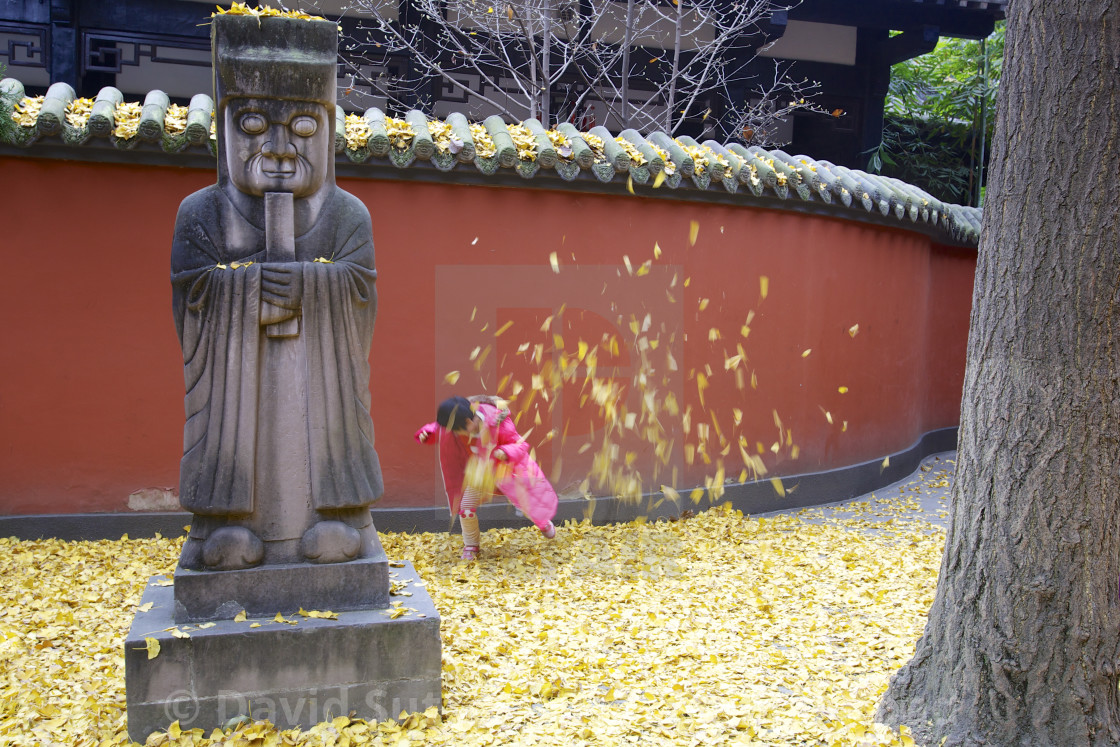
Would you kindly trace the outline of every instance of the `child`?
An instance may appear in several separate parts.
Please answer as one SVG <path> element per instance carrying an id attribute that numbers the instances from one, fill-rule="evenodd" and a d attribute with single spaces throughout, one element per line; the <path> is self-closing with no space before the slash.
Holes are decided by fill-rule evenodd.
<path id="1" fill-rule="evenodd" d="M 546 538 L 552 539 L 557 531 L 551 520 L 557 509 L 558 497 L 537 463 L 529 455 L 529 447 L 516 430 L 509 412 L 495 405 L 499 400 L 484 395 L 470 398 L 452 397 L 439 404 L 436 421 L 420 428 L 414 436 L 419 443 L 432 443 L 438 438 L 441 469 L 452 515 L 458 514 L 464 539 L 463 560 L 474 560 L 479 554 L 480 533 L 477 512 L 479 504 L 489 499 L 496 489 L 532 520 Z"/>

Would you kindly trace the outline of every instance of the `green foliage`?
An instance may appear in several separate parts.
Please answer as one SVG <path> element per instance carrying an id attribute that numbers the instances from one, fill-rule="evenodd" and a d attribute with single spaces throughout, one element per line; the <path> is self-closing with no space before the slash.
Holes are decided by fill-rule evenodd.
<path id="1" fill-rule="evenodd" d="M 995 98 L 1002 69 L 1005 23 L 999 22 L 993 34 L 984 41 L 944 38 L 933 52 L 894 66 L 885 106 L 883 142 L 871 155 L 869 170 L 909 181 L 946 201 L 971 205 L 982 192 L 978 183 L 982 152 L 986 154 L 994 129 Z"/>
<path id="2" fill-rule="evenodd" d="M 884 119 L 883 140 L 878 150 L 874 152 L 869 169 L 915 185 L 943 201 L 958 204 L 972 203 L 974 169 L 968 149 L 972 132 L 967 124 L 932 120 L 912 119 L 888 116 Z"/>
<path id="3" fill-rule="evenodd" d="M 935 119 L 963 122 L 977 122 L 981 102 L 985 104 L 989 112 L 993 110 L 1002 68 L 1005 28 L 1005 22 L 999 22 L 993 34 L 984 41 L 943 38 L 933 52 L 893 66 L 890 87 L 885 104 L 885 113 L 896 117 L 914 119 Z M 984 75 L 984 59 L 986 53 L 989 74 Z"/>

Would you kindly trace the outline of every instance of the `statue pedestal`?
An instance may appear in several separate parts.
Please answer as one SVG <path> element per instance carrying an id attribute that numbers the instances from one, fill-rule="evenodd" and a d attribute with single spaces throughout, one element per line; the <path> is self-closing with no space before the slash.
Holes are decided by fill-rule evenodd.
<path id="1" fill-rule="evenodd" d="M 285 622 L 275 621 L 277 609 L 236 623 L 230 618 L 199 624 L 177 622 L 175 614 L 176 600 L 172 587 L 159 585 L 161 577 L 153 577 L 141 599 L 141 608 L 150 602 L 153 606 L 136 614 L 125 644 L 128 731 L 130 738 L 143 744 L 150 733 L 165 729 L 176 720 L 183 730 L 200 727 L 208 732 L 239 715 L 268 720 L 281 729 L 310 726 L 350 712 L 371 722 L 395 718 L 403 711 L 414 712 L 442 705 L 440 619 L 430 597 L 410 564 L 388 570 L 394 589 L 412 594 L 392 598 L 408 611 L 392 620 L 396 606 L 345 611 L 315 605 L 314 610 L 338 612 L 338 619 L 320 619 L 284 614 Z M 159 655 L 149 659 L 147 638 L 158 641 Z M 274 598 L 284 586 L 273 586 Z"/>
<path id="2" fill-rule="evenodd" d="M 278 612 L 285 615 L 297 613 L 299 609 L 341 611 L 384 608 L 390 605 L 390 577 L 387 559 L 382 550 L 378 556 L 341 563 L 321 564 L 304 563 L 260 566 L 241 570 L 215 571 L 193 571 L 178 566 L 175 572 L 173 616 L 177 624 L 231 619 L 243 610 L 250 616 L 273 616 Z"/>

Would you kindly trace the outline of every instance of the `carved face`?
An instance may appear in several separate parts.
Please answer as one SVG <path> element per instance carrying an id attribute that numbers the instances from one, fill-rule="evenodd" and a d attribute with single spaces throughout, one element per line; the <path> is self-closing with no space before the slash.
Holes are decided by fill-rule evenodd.
<path id="1" fill-rule="evenodd" d="M 230 180 L 240 192 L 260 197 L 269 192 L 290 192 L 297 198 L 310 196 L 321 188 L 327 175 L 328 158 L 333 156 L 327 111 L 321 103 L 251 98 L 238 98 L 230 101 L 225 110 L 226 164 Z"/>

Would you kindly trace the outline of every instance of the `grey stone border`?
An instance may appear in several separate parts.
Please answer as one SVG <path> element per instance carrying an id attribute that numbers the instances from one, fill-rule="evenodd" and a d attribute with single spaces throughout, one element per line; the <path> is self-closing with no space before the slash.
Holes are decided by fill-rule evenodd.
<path id="1" fill-rule="evenodd" d="M 902 480 L 917 469 L 922 459 L 929 455 L 957 449 L 957 426 L 927 432 L 907 449 L 889 455 L 889 465 L 883 468 L 883 458 L 831 470 L 783 477 L 782 481 L 787 490 L 796 486 L 796 491 L 780 498 L 769 480 L 727 485 L 724 496 L 714 502 L 720 504 L 730 501 L 735 508 L 749 515 L 829 504 L 850 499 Z M 132 538 L 151 538 L 158 532 L 166 537 L 181 536 L 192 515 L 184 512 L 148 512 L 128 513 L 97 513 L 0 516 L 0 536 L 21 539 L 55 538 L 68 541 L 118 539 L 125 534 Z M 701 511 L 713 505 L 706 496 L 698 505 L 682 497 L 681 506 L 665 500 L 655 507 L 661 493 L 647 495 L 640 503 L 627 503 L 614 498 L 596 498 L 591 518 L 594 524 L 622 523 L 644 516 L 651 520 L 676 516 L 683 510 Z M 373 519 L 378 531 L 407 532 L 446 532 L 453 527 L 448 510 L 442 507 L 372 509 Z M 507 501 L 496 501 L 481 508 L 480 517 L 483 529 L 531 525 Z M 581 520 L 587 515 L 588 503 L 582 500 L 561 501 L 555 522 L 559 524 L 568 519 Z"/>

